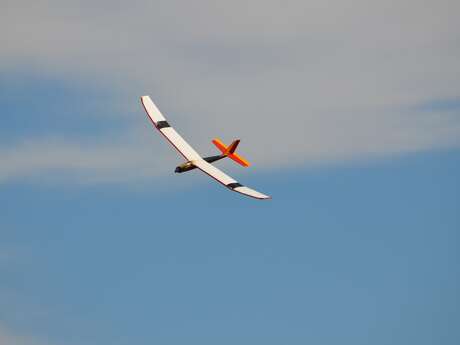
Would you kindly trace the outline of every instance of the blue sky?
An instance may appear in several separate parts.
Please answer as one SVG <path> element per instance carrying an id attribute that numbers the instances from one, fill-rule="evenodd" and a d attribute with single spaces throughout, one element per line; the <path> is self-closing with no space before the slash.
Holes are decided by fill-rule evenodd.
<path id="1" fill-rule="evenodd" d="M 76 344 L 177 343 L 252 342 L 281 343 L 386 343 L 455 344 L 458 339 L 458 194 L 459 152 L 438 152 L 378 163 L 332 169 L 302 170 L 258 178 L 257 182 L 275 196 L 271 203 L 255 203 L 224 191 L 218 186 L 206 184 L 183 192 L 159 193 L 156 186 L 148 186 L 141 192 L 126 191 L 117 186 L 83 188 L 12 185 L 2 188 L 2 243 L 12 251 L 11 258 L 2 265 L 2 322 L 16 332 L 32 334 L 53 344 Z"/>
<path id="2" fill-rule="evenodd" d="M 458 252 L 460 151 L 453 149 L 317 167 L 307 167 L 245 176 L 245 182 L 273 194 L 272 202 L 257 202 L 229 192 L 194 172 L 189 175 L 174 175 L 172 167 L 161 183 L 117 184 L 40 183 L 24 180 L 3 184 L 0 192 L 2 241 L 1 323 L 9 332 L 39 339 L 39 344 L 64 344 L 191 343 L 314 343 L 333 344 L 338 343 L 455 344 L 458 340 Z M 35 109 L 46 109 L 53 100 L 56 84 L 51 83 L 34 94 Z M 9 118 L 11 131 L 18 138 L 29 134 Z M 193 180 L 197 184 L 168 190 L 179 179 Z M 156 136 L 139 108 L 138 117 L 152 134 Z M 65 102 L 78 97 L 80 90 L 62 96 Z M 86 106 L 91 112 L 98 108 L 90 103 Z M 88 125 L 84 118 L 76 127 Z M 20 108 L 9 114 L 21 114 Z"/>
<path id="3" fill-rule="evenodd" d="M 423 7 L 405 0 L 396 13 L 377 0 L 370 8 L 358 0 L 350 3 L 352 9 L 293 1 L 287 9 L 272 1 L 245 6 L 242 1 L 220 7 L 207 0 L 185 8 L 177 2 L 137 2 L 132 6 L 103 11 L 106 2 L 75 2 L 72 12 L 50 0 L 35 4 L 9 4 L 0 21 L 9 28 L 10 35 L 0 34 L 5 50 L 0 59 L 0 343 L 9 345 L 198 344 L 457 344 L 460 339 L 459 271 L 460 187 L 460 107 L 457 29 L 448 0 Z M 270 202 L 260 202 L 231 193 L 197 171 L 179 175 L 172 172 L 182 158 L 151 128 L 137 97 L 149 93 L 174 126 L 204 155 L 215 152 L 210 141 L 215 135 L 229 141 L 238 135 L 242 140 L 240 150 L 254 165 L 244 170 L 228 160 L 216 164 L 243 183 L 274 197 Z M 183 21 L 181 27 L 171 24 L 168 17 Z M 30 20 L 15 21 L 19 13 Z M 404 46 L 406 54 L 393 55 Z M 23 39 L 28 32 L 38 33 Z"/>

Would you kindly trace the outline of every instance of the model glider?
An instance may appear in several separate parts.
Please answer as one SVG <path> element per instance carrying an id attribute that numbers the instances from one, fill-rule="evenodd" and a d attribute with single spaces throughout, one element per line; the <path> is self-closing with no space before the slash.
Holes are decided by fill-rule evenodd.
<path id="1" fill-rule="evenodd" d="M 209 163 L 228 157 L 237 163 L 245 167 L 251 165 L 248 161 L 236 153 L 234 153 L 240 141 L 236 139 L 231 145 L 227 146 L 217 138 L 212 141 L 217 148 L 221 151 L 220 155 L 207 157 L 203 157 L 194 150 L 176 131 L 166 120 L 149 96 L 142 96 L 141 101 L 148 116 L 155 127 L 177 150 L 187 161 L 183 164 L 176 167 L 175 172 L 180 173 L 192 170 L 197 168 L 216 180 L 231 190 L 258 199 L 270 199 L 270 197 L 245 186 L 244 186 Z"/>

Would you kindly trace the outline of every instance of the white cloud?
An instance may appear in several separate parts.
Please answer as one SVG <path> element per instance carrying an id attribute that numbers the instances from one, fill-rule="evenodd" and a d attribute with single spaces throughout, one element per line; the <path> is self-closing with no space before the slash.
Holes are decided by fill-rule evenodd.
<path id="1" fill-rule="evenodd" d="M 419 110 L 414 106 L 435 100 L 460 98 L 460 28 L 457 23 L 460 2 L 447 0 L 360 1 L 237 1 L 227 2 L 203 1 L 67 2 L 45 1 L 8 1 L 0 13 L 0 70 L 20 67 L 33 68 L 65 78 L 82 79 L 86 82 L 118 88 L 124 96 L 113 102 L 136 103 L 140 94 L 150 94 L 176 126 L 199 148 L 206 148 L 212 136 L 221 134 L 228 142 L 233 135 L 243 138 L 242 149 L 256 164 L 271 166 L 342 160 L 460 145 L 460 120 L 457 111 L 431 112 Z M 37 138 L 33 143 L 2 147 L 0 155 L 8 164 L 2 164 L 0 175 L 3 179 L 40 172 L 64 169 L 94 179 L 128 179 L 160 172 L 145 154 L 145 141 L 134 143 L 129 134 L 120 134 L 120 138 L 106 137 L 91 145 L 62 140 L 58 146 L 50 140 Z M 120 165 L 116 157 L 124 157 L 126 164 Z M 163 150 L 161 160 L 172 153 Z M 139 169 L 134 173 L 129 171 L 131 164 Z"/>
<path id="2" fill-rule="evenodd" d="M 159 166 L 154 154 L 153 145 L 149 147 L 147 138 L 129 136 L 121 141 L 116 138 L 103 138 L 108 142 L 94 141 L 85 143 L 63 139 L 50 138 L 34 140 L 15 145 L 9 148 L 0 149 L 0 160 L 2 164 L 0 168 L 0 182 L 5 182 L 15 179 L 27 180 L 32 179 L 44 182 L 58 182 L 72 177 L 81 182 L 117 182 L 149 178 L 164 174 L 165 170 L 158 170 Z M 173 169 L 173 161 L 167 160 L 172 165 L 168 171 Z"/>

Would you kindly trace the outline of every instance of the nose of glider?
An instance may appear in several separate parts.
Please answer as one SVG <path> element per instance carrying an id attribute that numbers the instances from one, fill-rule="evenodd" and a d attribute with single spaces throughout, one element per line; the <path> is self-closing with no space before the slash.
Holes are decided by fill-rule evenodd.
<path id="1" fill-rule="evenodd" d="M 176 167 L 175 169 L 175 173 L 180 173 L 180 167 Z"/>

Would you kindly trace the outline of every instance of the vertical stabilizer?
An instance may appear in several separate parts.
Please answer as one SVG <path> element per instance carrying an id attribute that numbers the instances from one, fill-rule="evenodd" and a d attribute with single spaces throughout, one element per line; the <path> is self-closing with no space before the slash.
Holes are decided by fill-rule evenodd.
<path id="1" fill-rule="evenodd" d="M 234 140 L 230 146 L 228 146 L 225 152 L 225 154 L 233 154 L 235 151 L 237 147 L 240 142 L 240 140 L 238 139 L 236 140 Z"/>

